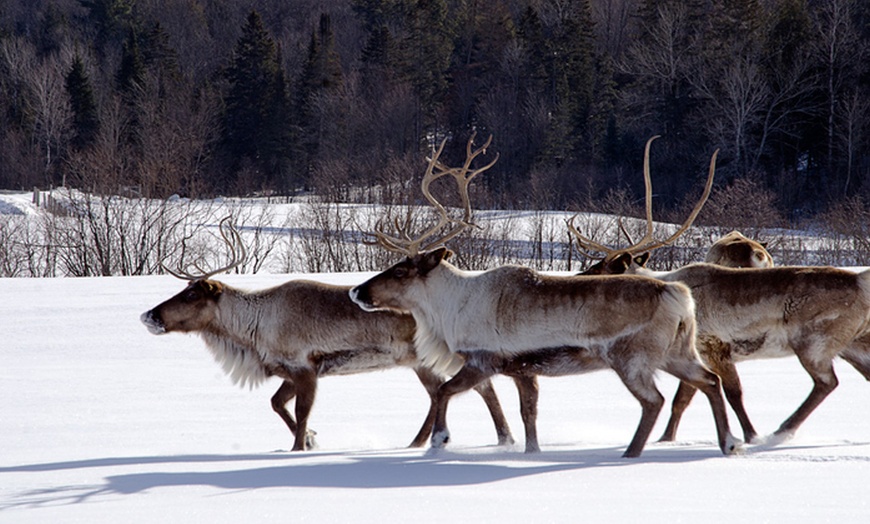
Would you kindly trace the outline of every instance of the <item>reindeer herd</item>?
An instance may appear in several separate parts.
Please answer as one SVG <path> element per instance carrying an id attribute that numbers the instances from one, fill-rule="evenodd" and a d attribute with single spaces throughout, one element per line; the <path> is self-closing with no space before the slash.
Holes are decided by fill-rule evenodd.
<path id="1" fill-rule="evenodd" d="M 244 262 L 245 250 L 239 233 L 226 218 L 218 227 L 233 259 L 227 266 L 208 272 L 168 271 L 189 282 L 184 290 L 140 316 L 151 333 L 197 333 L 236 384 L 254 386 L 273 375 L 283 380 L 271 403 L 294 436 L 294 452 L 315 447 L 314 432 L 307 427 L 319 377 L 359 373 L 401 366 L 413 369 L 430 397 L 430 408 L 411 446 L 443 447 L 448 443 L 447 410 L 450 397 L 473 388 L 481 395 L 492 418 L 500 446 L 514 441 L 490 379 L 495 373 L 510 377 L 518 387 L 526 453 L 539 451 L 537 431 L 538 376 L 564 376 L 611 368 L 641 405 L 641 418 L 623 457 L 640 456 L 665 402 L 653 379 L 658 369 L 680 380 L 663 440 L 674 440 L 681 416 L 698 389 L 706 396 L 712 410 L 718 447 L 725 456 L 741 451 L 741 441 L 731 436 L 725 404 L 726 397 L 741 425 L 746 443 L 760 440 L 745 410 L 736 362 L 795 355 L 814 381 L 809 396 L 771 437 L 777 441 L 789 438 L 837 385 L 832 359 L 842 357 L 870 381 L 870 272 L 859 273 L 828 267 L 775 267 L 765 246 L 733 232 L 713 244 L 704 261 L 667 272 L 653 272 L 645 267 L 651 251 L 675 242 L 692 224 L 711 191 L 717 157 L 713 154 L 703 195 L 679 230 L 664 241 L 654 239 L 649 164 L 650 140 L 645 148 L 646 235 L 626 248 L 613 248 L 584 237 L 571 220 L 566 225 L 582 253 L 602 253 L 602 259 L 580 275 L 566 276 L 543 274 L 522 266 L 507 265 L 481 272 L 466 272 L 449 262 L 452 253 L 443 244 L 473 225 L 468 187 L 474 178 L 494 165 L 498 156 L 482 167 L 471 166 L 486 151 L 493 137 L 476 149 L 471 135 L 462 167 L 448 167 L 439 160 L 446 141 L 429 157 L 421 191 L 440 219 L 419 236 L 397 222 L 392 235 L 380 223 L 372 235 L 378 245 L 403 257 L 399 262 L 358 286 L 337 286 L 297 279 L 269 289 L 249 293 L 211 278 Z M 448 175 L 456 182 L 463 216 L 456 219 L 432 194 L 430 184 Z M 286 407 L 295 397 L 294 414 Z"/>

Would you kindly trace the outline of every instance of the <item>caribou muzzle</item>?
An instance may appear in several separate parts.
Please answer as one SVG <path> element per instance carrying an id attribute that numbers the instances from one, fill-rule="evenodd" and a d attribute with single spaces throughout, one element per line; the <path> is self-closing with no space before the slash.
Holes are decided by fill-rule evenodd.
<path id="1" fill-rule="evenodd" d="M 141 322 L 145 325 L 150 333 L 157 335 L 164 334 L 167 332 L 164 324 L 160 318 L 155 314 L 155 310 L 152 309 L 143 313 L 140 317 Z"/>
<path id="2" fill-rule="evenodd" d="M 352 301 L 358 305 L 365 311 L 375 311 L 380 309 L 378 305 L 369 292 L 368 282 L 367 282 L 354 287 L 349 291 L 349 295 Z"/>

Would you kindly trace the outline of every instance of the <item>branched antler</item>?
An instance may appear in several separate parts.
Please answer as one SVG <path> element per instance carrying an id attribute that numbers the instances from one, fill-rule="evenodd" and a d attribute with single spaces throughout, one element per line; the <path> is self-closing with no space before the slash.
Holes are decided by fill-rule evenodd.
<path id="1" fill-rule="evenodd" d="M 476 133 L 473 133 L 468 141 L 466 149 L 466 159 L 462 167 L 452 168 L 440 163 L 439 158 L 445 146 L 447 139 L 443 140 L 438 148 L 427 161 L 428 165 L 421 183 L 421 189 L 425 197 L 435 209 L 439 216 L 438 222 L 416 238 L 412 238 L 409 232 L 411 224 L 410 213 L 406 218 L 404 226 L 397 219 L 393 221 L 399 236 L 385 233 L 380 221 L 373 234 L 377 244 L 390 251 L 409 256 L 413 256 L 422 251 L 427 251 L 452 239 L 468 227 L 472 227 L 471 218 L 472 211 L 468 191 L 469 184 L 476 176 L 492 167 L 498 159 L 498 153 L 490 163 L 472 170 L 471 165 L 475 158 L 485 153 L 492 140 L 491 135 L 481 147 L 473 150 L 473 143 Z M 451 218 L 446 208 L 431 194 L 430 187 L 431 183 L 440 178 L 448 175 L 452 176 L 457 184 L 464 214 L 462 219 Z M 435 237 L 436 233 L 452 223 L 453 227 L 447 232 Z"/>
<path id="2" fill-rule="evenodd" d="M 646 222 L 646 233 L 638 242 L 634 243 L 620 222 L 620 228 L 629 240 L 630 246 L 623 249 L 613 248 L 596 242 L 582 235 L 574 225 L 576 215 L 567 220 L 567 226 L 571 234 L 573 235 L 579 251 L 585 255 L 591 251 L 605 253 L 605 259 L 624 253 L 635 255 L 669 245 L 691 227 L 709 196 L 712 188 L 715 170 L 715 165 L 719 150 L 715 151 L 711 158 L 708 176 L 703 193 L 685 222 L 679 227 L 677 231 L 665 240 L 655 240 L 653 233 L 652 202 L 652 193 L 649 163 L 649 154 L 651 142 L 660 136 L 656 135 L 649 139 L 646 144 L 644 156 L 644 167 Z"/>
<path id="3" fill-rule="evenodd" d="M 245 260 L 247 255 L 246 250 L 239 233 L 231 222 L 232 214 L 222 219 L 219 225 L 219 231 L 223 240 L 228 247 L 230 252 L 230 263 L 220 268 L 210 271 L 206 271 L 200 267 L 198 262 L 193 263 L 194 267 L 200 274 L 194 274 L 180 266 L 175 270 L 170 269 L 161 263 L 161 267 L 169 273 L 178 278 L 184 280 L 194 281 L 207 279 L 217 274 L 229 271 L 242 264 Z"/>

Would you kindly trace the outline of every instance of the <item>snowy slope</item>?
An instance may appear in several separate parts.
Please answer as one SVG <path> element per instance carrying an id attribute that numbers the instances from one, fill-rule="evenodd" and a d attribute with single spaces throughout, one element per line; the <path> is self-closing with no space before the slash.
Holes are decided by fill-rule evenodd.
<path id="1" fill-rule="evenodd" d="M 196 337 L 181 335 L 152 336 L 138 321 L 139 314 L 183 288 L 172 276 L 98 279 L 0 279 L 0 522 L 253 522 L 271 520 L 302 522 L 571 522 L 866 522 L 870 516 L 867 482 L 870 466 L 870 386 L 845 362 L 836 362 L 841 385 L 810 418 L 793 440 L 775 447 L 749 446 L 744 456 L 724 458 L 717 449 L 708 405 L 698 398 L 686 413 L 676 444 L 649 444 L 640 459 L 620 459 L 638 420 L 640 408 L 611 372 L 541 380 L 539 432 L 543 453 L 523 455 L 521 426 L 512 382 L 500 376 L 495 383 L 519 444 L 513 449 L 500 448 L 482 402 L 474 394 L 457 397 L 450 405 L 451 445 L 441 453 L 404 449 L 424 417 L 427 400 L 411 371 L 396 370 L 322 380 L 311 421 L 321 447 L 317 451 L 289 454 L 290 434 L 268 404 L 278 380 L 252 391 L 234 388 Z M 793 358 L 739 364 L 747 407 L 760 432 L 771 432 L 809 393 L 811 381 Z M 285 275 L 225 276 L 222 280 L 248 288 L 266 287 L 293 277 Z M 365 275 L 322 275 L 327 281 L 353 284 Z M 677 384 L 664 374 L 659 381 L 662 392 L 670 398 Z M 667 416 L 662 412 L 653 436 L 660 434 Z"/>

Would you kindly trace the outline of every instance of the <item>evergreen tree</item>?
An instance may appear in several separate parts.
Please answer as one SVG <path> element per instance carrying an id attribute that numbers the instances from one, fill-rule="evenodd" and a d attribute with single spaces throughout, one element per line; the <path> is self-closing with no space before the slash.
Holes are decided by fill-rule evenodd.
<path id="1" fill-rule="evenodd" d="M 587 156 L 589 151 L 587 121 L 591 107 L 594 82 L 593 41 L 593 25 L 590 6 L 588 0 L 575 0 L 571 9 L 565 10 L 564 17 L 555 29 L 550 47 L 552 84 L 554 88 L 553 94 L 559 110 L 558 118 L 565 120 L 564 124 L 567 134 L 563 136 L 554 133 L 553 138 L 564 145 L 554 147 L 564 147 L 572 157 Z"/>
<path id="2" fill-rule="evenodd" d="M 74 135 L 72 141 L 74 148 L 84 149 L 94 141 L 99 130 L 99 120 L 97 106 L 92 86 L 81 58 L 77 54 L 65 80 L 65 87 L 70 99 L 73 116 L 72 126 Z"/>
<path id="3" fill-rule="evenodd" d="M 542 93 L 548 84 L 546 67 L 549 61 L 547 46 L 544 36 L 543 27 L 539 14 L 532 6 L 528 6 L 521 17 L 518 26 L 519 41 L 525 54 L 524 69 L 522 77 L 530 93 Z"/>
<path id="4" fill-rule="evenodd" d="M 389 29 L 386 25 L 381 25 L 373 28 L 368 37 L 362 51 L 360 59 L 366 67 L 373 68 L 384 68 L 392 66 L 395 62 L 395 43 L 392 35 Z"/>
<path id="5" fill-rule="evenodd" d="M 308 48 L 307 57 L 302 70 L 295 93 L 294 112 L 294 119 L 297 123 L 300 135 L 296 142 L 301 149 L 302 161 L 305 171 L 302 176 L 306 178 L 319 149 L 320 134 L 317 130 L 319 126 L 313 103 L 316 96 L 338 88 L 343 84 L 343 78 L 340 60 L 337 53 L 329 15 L 322 13 L 317 30 L 312 32 Z"/>
<path id="6" fill-rule="evenodd" d="M 246 160 L 260 172 L 260 184 L 265 185 L 276 185 L 280 183 L 279 178 L 287 162 L 287 152 L 290 144 L 286 142 L 288 121 L 274 118 L 276 112 L 281 113 L 287 102 L 286 84 L 283 71 L 280 65 L 277 45 L 267 32 L 257 11 L 251 11 L 242 29 L 242 34 L 235 46 L 231 63 L 225 72 L 229 85 L 225 100 L 223 141 L 235 172 Z"/>
<path id="7" fill-rule="evenodd" d="M 120 66 L 116 78 L 119 91 L 126 96 L 130 96 L 137 87 L 141 87 L 145 78 L 145 68 L 139 48 L 138 36 L 135 30 L 131 28 L 128 32 L 128 35 L 123 44 Z"/>
<path id="8" fill-rule="evenodd" d="M 446 0 L 410 0 L 404 3 L 404 36 L 400 48 L 403 53 L 401 59 L 403 75 L 413 87 L 420 105 L 416 126 L 418 136 L 424 135 L 424 128 L 437 123 L 439 111 L 444 103 L 448 87 L 448 71 L 453 50 L 454 31 L 449 22 Z"/>
<path id="9" fill-rule="evenodd" d="M 96 49 L 102 53 L 108 43 L 119 37 L 132 21 L 135 0 L 78 0 L 79 4 L 88 10 L 88 17 L 92 25 L 96 30 Z"/>
<path id="10" fill-rule="evenodd" d="M 160 23 L 155 21 L 141 37 L 141 55 L 144 66 L 153 74 L 158 77 L 162 87 L 165 82 L 180 80 L 181 74 L 177 53 L 170 43 L 169 36 Z"/>

